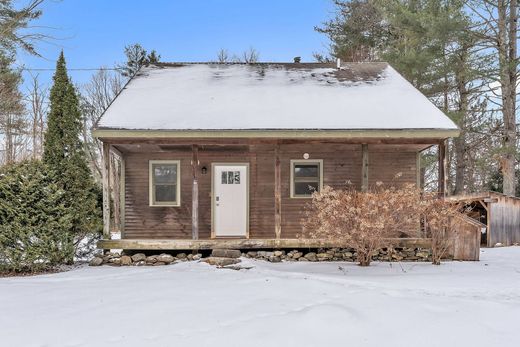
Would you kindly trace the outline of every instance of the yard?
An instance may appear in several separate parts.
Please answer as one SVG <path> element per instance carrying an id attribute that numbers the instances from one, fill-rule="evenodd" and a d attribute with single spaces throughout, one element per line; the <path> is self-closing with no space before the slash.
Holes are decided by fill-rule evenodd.
<path id="1" fill-rule="evenodd" d="M 328 345 L 379 346 L 518 346 L 518 323 L 520 319 L 520 247 L 482 249 L 481 262 L 449 262 L 437 267 L 426 263 L 374 263 L 370 268 L 361 268 L 352 263 L 272 263 L 244 260 L 242 264 L 253 267 L 248 270 L 217 269 L 204 263 L 190 262 L 160 267 L 83 267 L 69 272 L 31 277 L 0 278 L 0 326 L 1 346 L 179 346 L 183 344 L 197 346 L 324 346 Z"/>

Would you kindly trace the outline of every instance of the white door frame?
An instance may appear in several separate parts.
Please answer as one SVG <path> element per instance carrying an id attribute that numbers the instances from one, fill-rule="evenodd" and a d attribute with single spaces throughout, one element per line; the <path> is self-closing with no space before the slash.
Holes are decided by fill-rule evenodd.
<path id="1" fill-rule="evenodd" d="M 250 218 L 250 196 L 249 192 L 250 188 L 250 166 L 249 162 L 212 162 L 211 165 L 211 230 L 211 238 L 244 238 L 241 236 L 237 237 L 233 236 L 217 236 L 215 232 L 215 222 L 214 224 L 215 216 L 215 196 L 214 192 L 215 184 L 215 166 L 244 166 L 246 169 L 246 231 L 245 238 L 249 240 Z"/>

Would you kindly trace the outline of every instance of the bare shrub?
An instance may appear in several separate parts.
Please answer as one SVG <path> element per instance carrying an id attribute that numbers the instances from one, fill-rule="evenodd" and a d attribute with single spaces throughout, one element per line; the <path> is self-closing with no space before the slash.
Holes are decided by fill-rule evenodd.
<path id="1" fill-rule="evenodd" d="M 406 185 L 399 189 L 392 187 L 387 188 L 379 184 L 368 192 L 360 192 L 351 187 L 337 190 L 327 186 L 320 192 L 313 193 L 312 201 L 306 210 L 303 222 L 305 237 L 322 240 L 333 240 L 356 250 L 359 266 L 369 266 L 373 253 L 384 247 L 392 246 L 393 239 L 405 235 L 407 230 L 417 230 L 420 218 L 420 191 L 413 185 Z"/>
<path id="2" fill-rule="evenodd" d="M 454 229 L 455 219 L 462 215 L 457 206 L 443 199 L 438 198 L 433 194 L 427 194 L 421 200 L 421 208 L 425 223 L 424 224 L 426 235 L 432 239 L 432 263 L 435 265 L 440 265 L 442 259 L 453 245 L 455 234 L 458 231 Z"/>
<path id="3" fill-rule="evenodd" d="M 324 187 L 321 192 L 314 192 L 311 203 L 305 209 L 305 217 L 302 222 L 304 231 L 302 237 L 320 240 L 331 240 L 345 246 L 355 249 L 357 253 L 357 259 L 360 266 L 368 266 L 374 253 L 384 247 L 392 247 L 399 237 L 430 237 L 432 241 L 432 252 L 433 264 L 438 265 L 447 252 L 452 246 L 456 231 L 454 227 L 454 219 L 462 215 L 452 203 L 438 197 L 435 193 L 423 193 L 412 184 L 407 184 L 400 188 L 388 187 L 379 184 L 367 192 L 361 192 L 351 187 L 344 189 L 334 189 L 328 186 Z M 421 219 L 424 232 L 420 233 Z"/>

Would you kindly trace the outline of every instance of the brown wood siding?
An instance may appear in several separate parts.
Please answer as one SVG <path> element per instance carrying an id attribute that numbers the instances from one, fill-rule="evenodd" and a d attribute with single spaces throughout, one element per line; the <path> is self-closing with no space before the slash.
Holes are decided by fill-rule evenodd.
<path id="1" fill-rule="evenodd" d="M 191 199 L 192 189 L 191 158 L 192 154 L 189 148 L 172 148 L 172 150 L 161 152 L 125 152 L 125 226 L 124 239 L 191 239 Z M 273 144 L 254 144 L 236 149 L 229 147 L 218 147 L 200 146 L 199 151 L 200 168 L 207 167 L 208 173 L 199 175 L 199 239 L 211 238 L 211 162 L 248 162 L 250 166 L 250 227 L 249 238 L 275 238 L 274 213 L 274 174 L 275 161 Z M 280 144 L 282 192 L 282 227 L 281 238 L 294 238 L 301 230 L 302 211 L 310 199 L 290 199 L 290 159 L 303 159 L 303 153 L 309 153 L 311 159 L 323 159 L 324 184 L 337 188 L 344 188 L 348 183 L 360 190 L 361 185 L 361 169 L 362 159 L 361 144 L 314 144 Z M 412 148 L 402 147 L 390 149 L 382 145 L 369 145 L 369 184 L 372 185 L 379 181 L 390 184 L 407 182 L 416 183 L 416 151 Z M 181 207 L 149 207 L 149 160 L 181 160 Z M 398 172 L 403 173 L 398 179 L 393 178 Z"/>
<path id="2" fill-rule="evenodd" d="M 491 197 L 499 199 L 497 200 L 499 201 L 488 204 L 489 208 L 489 213 L 488 218 L 490 218 L 489 225 L 489 237 L 488 246 L 493 247 L 498 243 L 500 243 L 505 246 L 509 246 L 514 244 L 520 242 L 520 200 L 508 197 L 498 194 L 492 194 Z"/>

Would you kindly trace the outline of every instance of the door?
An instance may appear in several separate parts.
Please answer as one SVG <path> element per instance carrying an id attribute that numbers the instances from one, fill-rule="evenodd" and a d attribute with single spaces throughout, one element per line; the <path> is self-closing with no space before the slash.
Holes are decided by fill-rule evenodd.
<path id="1" fill-rule="evenodd" d="M 248 215 L 249 211 L 248 190 L 248 163 L 241 163 L 239 164 L 213 164 L 213 175 L 212 179 L 213 183 L 213 235 L 216 237 L 247 237 L 248 231 Z"/>

